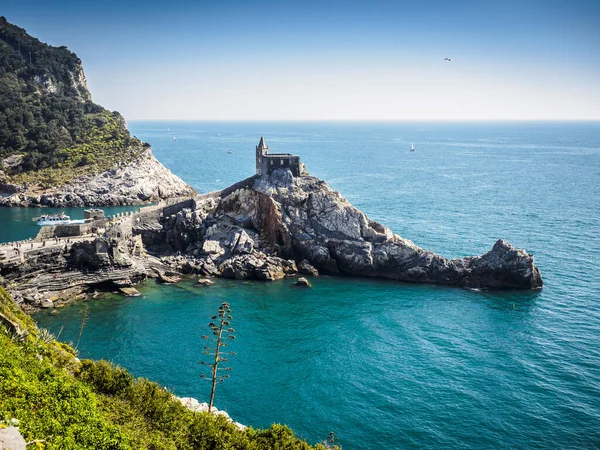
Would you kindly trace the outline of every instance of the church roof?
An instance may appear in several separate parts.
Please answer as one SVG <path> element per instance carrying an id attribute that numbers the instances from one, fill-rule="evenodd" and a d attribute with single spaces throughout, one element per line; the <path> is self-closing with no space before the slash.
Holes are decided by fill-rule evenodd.
<path id="1" fill-rule="evenodd" d="M 258 145 L 258 148 L 261 149 L 268 149 L 268 148 L 265 142 L 264 137 L 261 136 L 260 141 Z"/>

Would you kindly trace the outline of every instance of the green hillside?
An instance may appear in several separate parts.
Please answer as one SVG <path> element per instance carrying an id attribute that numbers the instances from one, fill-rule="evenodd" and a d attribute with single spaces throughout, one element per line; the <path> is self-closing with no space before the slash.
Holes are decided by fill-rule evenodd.
<path id="1" fill-rule="evenodd" d="M 62 184 L 77 175 L 105 170 L 120 162 L 133 160 L 143 151 L 142 143 L 130 136 L 123 118 L 118 112 L 111 112 L 92 102 L 85 79 L 80 59 L 65 47 L 50 46 L 27 34 L 25 30 L 9 23 L 4 17 L 0 17 L 0 178 L 15 184 L 30 183 L 39 184 L 43 187 Z"/>
<path id="2" fill-rule="evenodd" d="M 60 449 L 255 449 L 324 450 L 329 447 L 318 444 L 314 447 L 297 438 L 288 427 L 273 424 L 268 430 L 256 430 L 251 428 L 241 431 L 223 417 L 189 411 L 167 391 L 156 383 L 143 379 L 136 379 L 125 370 L 104 361 L 77 360 L 72 348 L 55 340 L 48 332 L 37 328 L 31 318 L 22 312 L 5 290 L 0 288 L 0 429 L 17 419 L 21 432 L 27 441 L 42 441 L 37 448 Z"/>

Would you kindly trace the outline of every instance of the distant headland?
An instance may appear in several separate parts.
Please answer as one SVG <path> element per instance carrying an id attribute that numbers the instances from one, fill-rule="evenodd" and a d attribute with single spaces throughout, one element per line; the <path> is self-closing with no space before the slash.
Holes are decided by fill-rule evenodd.
<path id="1" fill-rule="evenodd" d="M 0 105 L 11 105 L 0 107 L 0 206 L 51 206 L 60 207 L 92 205 L 98 206 L 140 204 L 193 193 L 193 189 L 173 174 L 154 158 L 149 145 L 130 135 L 123 117 L 117 112 L 112 112 L 93 102 L 85 77 L 81 60 L 65 47 L 54 47 L 41 42 L 21 28 L 9 23 L 4 17 L 0 17 L 0 56 L 4 62 L 0 77 Z"/>

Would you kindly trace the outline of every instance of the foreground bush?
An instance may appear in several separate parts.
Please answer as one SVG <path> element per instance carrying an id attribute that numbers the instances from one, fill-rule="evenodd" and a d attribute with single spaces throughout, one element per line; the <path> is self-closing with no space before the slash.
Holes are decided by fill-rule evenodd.
<path id="1" fill-rule="evenodd" d="M 320 443 L 313 447 L 296 437 L 289 428 L 281 425 L 272 425 L 268 430 L 256 430 L 251 428 L 241 431 L 223 417 L 204 413 L 195 413 L 185 408 L 172 394 L 155 383 L 144 379 L 136 379 L 125 370 L 104 361 L 77 360 L 70 347 L 50 339 L 34 325 L 31 319 L 18 308 L 8 294 L 0 287 L 0 314 L 18 326 L 26 329 L 29 333 L 23 340 L 0 323 L 0 423 L 7 423 L 14 418 L 19 419 L 19 428 L 27 441 L 43 440 L 43 448 L 92 449 L 285 449 L 293 450 L 326 449 Z"/>

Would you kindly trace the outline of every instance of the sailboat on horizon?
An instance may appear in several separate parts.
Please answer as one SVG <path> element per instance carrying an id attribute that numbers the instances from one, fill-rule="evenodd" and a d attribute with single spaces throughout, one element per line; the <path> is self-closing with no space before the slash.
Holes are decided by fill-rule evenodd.
<path id="1" fill-rule="evenodd" d="M 412 141 L 411 143 L 411 147 L 410 151 L 413 152 L 415 152 L 416 151 L 414 147 L 414 143 Z"/>

